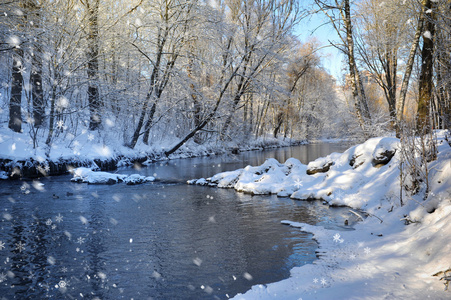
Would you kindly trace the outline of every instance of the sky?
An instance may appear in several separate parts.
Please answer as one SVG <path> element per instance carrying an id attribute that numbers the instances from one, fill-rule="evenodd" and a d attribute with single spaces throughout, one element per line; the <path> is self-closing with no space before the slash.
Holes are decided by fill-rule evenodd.
<path id="1" fill-rule="evenodd" d="M 328 20 L 320 13 L 316 14 L 311 14 L 300 22 L 297 26 L 295 33 L 302 42 L 305 42 L 314 37 L 318 40 L 323 48 L 319 52 L 322 59 L 322 63 L 324 68 L 339 81 L 341 80 L 343 71 L 342 72 L 343 64 L 343 55 L 334 47 L 330 45 L 329 41 L 337 42 L 339 38 L 332 26 L 327 24 L 323 25 Z"/>

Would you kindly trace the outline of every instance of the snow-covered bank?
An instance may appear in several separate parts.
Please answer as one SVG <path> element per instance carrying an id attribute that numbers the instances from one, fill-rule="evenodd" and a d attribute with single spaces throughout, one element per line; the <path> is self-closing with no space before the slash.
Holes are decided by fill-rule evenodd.
<path id="1" fill-rule="evenodd" d="M 211 178 L 193 180 L 188 183 L 216 186 L 254 194 L 275 194 L 296 199 L 322 199 L 332 205 L 344 205 L 365 211 L 369 217 L 356 225 L 354 231 L 336 232 L 319 227 L 284 220 L 283 224 L 298 227 L 303 231 L 311 232 L 319 243 L 321 258 L 313 264 L 295 268 L 291 272 L 291 278 L 265 286 L 257 285 L 243 295 L 236 295 L 236 299 L 443 299 L 451 299 L 451 292 L 445 290 L 445 285 L 451 277 L 451 147 L 444 139 L 444 132 L 439 132 L 437 138 L 438 158 L 428 164 L 430 192 L 425 200 L 424 189 L 414 196 L 403 195 L 404 206 L 400 200 L 400 149 L 399 140 L 392 138 L 375 138 L 349 149 L 342 154 L 334 153 L 311 163 L 307 166 L 292 158 L 282 164 L 273 159 L 267 160 L 263 165 L 217 174 Z"/>
<path id="2" fill-rule="evenodd" d="M 302 143 L 303 142 L 287 139 L 276 139 L 269 137 L 246 141 L 245 143 L 232 143 L 225 145 L 214 143 L 208 143 L 200 145 L 190 141 L 169 157 L 165 156 L 164 151 L 171 147 L 173 142 L 167 141 L 152 146 L 139 143 L 133 150 L 119 143 L 114 138 L 108 139 L 102 138 L 98 133 L 86 131 L 78 136 L 74 136 L 68 133 L 54 141 L 50 148 L 45 143 L 45 136 L 38 136 L 35 144 L 26 129 L 21 133 L 16 133 L 6 128 L 0 127 L 0 179 L 28 177 L 29 178 L 65 174 L 71 169 L 79 167 L 98 168 L 104 171 L 109 171 L 123 166 L 144 165 L 158 161 L 173 159 L 215 155 L 227 153 L 288 146 Z"/>
<path id="3" fill-rule="evenodd" d="M 123 174 L 119 174 L 97 171 L 92 170 L 89 168 L 80 167 L 72 170 L 71 171 L 74 177 L 70 181 L 79 183 L 100 184 L 113 184 L 123 182 L 128 185 L 132 185 L 155 181 L 155 177 L 151 176 L 146 177 L 138 174 L 127 175 Z"/>

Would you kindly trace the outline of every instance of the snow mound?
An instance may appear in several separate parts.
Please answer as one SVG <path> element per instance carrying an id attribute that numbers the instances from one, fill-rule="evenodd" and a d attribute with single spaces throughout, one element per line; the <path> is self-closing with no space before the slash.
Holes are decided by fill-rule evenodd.
<path id="1" fill-rule="evenodd" d="M 272 158 L 268 159 L 260 166 L 254 167 L 250 166 L 234 171 L 219 173 L 208 179 L 189 180 L 189 184 L 216 186 L 222 188 L 233 188 L 240 192 L 255 194 L 276 194 L 282 197 L 290 197 L 294 199 L 322 199 L 333 205 L 348 206 L 358 209 L 367 207 L 370 199 L 382 197 L 387 191 L 386 183 L 396 181 L 399 174 L 399 169 L 393 166 L 393 162 L 397 160 L 396 150 L 399 145 L 399 140 L 395 138 L 384 137 L 380 138 L 373 138 L 362 144 L 351 148 L 343 153 L 333 153 L 324 158 L 320 158 L 312 162 L 307 166 L 301 163 L 296 159 L 290 158 L 283 164 Z"/>
<path id="2" fill-rule="evenodd" d="M 115 184 L 120 182 L 124 182 L 128 185 L 141 184 L 147 182 L 151 182 L 155 180 L 155 178 L 151 176 L 147 177 L 137 174 L 128 175 L 94 171 L 89 168 L 81 167 L 72 170 L 73 178 L 70 178 L 72 182 L 84 183 L 95 184 Z"/>

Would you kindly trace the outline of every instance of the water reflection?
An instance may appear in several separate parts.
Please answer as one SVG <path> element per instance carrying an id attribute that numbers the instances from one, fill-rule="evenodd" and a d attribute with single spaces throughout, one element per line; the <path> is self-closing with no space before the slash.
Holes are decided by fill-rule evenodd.
<path id="1" fill-rule="evenodd" d="M 219 157 L 172 161 L 141 169 L 141 175 L 157 173 L 163 182 L 138 186 L 115 185 L 101 186 L 69 183 L 69 175 L 42 179 L 45 190 L 39 191 L 29 186 L 27 194 L 21 189 L 23 182 L 0 182 L 1 228 L 0 245 L 0 294 L 7 299 L 77 298 L 100 299 L 145 299 L 151 297 L 157 299 L 200 299 L 225 298 L 247 290 L 254 284 L 274 282 L 289 276 L 290 268 L 314 261 L 316 245 L 309 235 L 279 223 L 284 219 L 339 228 L 348 213 L 346 209 L 331 210 L 317 202 L 301 202 L 269 196 L 251 196 L 228 190 L 184 185 L 184 181 L 191 178 L 210 176 L 220 171 L 235 169 L 250 164 L 259 164 L 266 158 L 261 151 L 253 156 L 251 152 L 232 157 Z M 121 170 L 121 172 L 138 172 L 135 170 Z"/>

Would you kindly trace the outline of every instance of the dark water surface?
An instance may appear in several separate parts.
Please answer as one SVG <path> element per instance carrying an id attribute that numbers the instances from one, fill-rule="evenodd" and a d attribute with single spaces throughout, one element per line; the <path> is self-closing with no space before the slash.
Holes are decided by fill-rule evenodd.
<path id="1" fill-rule="evenodd" d="M 346 208 L 329 208 L 319 202 L 303 202 L 269 196 L 251 196 L 228 190 L 185 185 L 187 179 L 211 176 L 219 172 L 263 163 L 266 158 L 273 157 L 283 162 L 290 157 L 296 157 L 305 163 L 318 157 L 346 149 L 344 144 L 318 144 L 265 151 L 246 152 L 239 155 L 175 160 L 155 164 L 139 170 L 121 169 L 118 173 L 137 173 L 157 176 L 158 182 L 134 186 L 120 184 L 107 186 L 70 183 L 70 176 L 61 176 L 41 179 L 42 187 L 31 181 L 0 181 L 0 299 L 215 299 L 225 299 L 247 290 L 253 285 L 274 282 L 289 277 L 290 268 L 313 262 L 317 246 L 309 235 L 279 223 L 283 219 L 321 225 L 342 230 L 343 220 L 350 214 Z"/>

